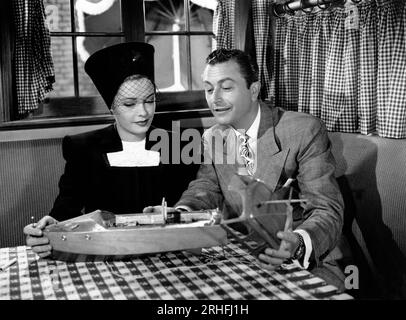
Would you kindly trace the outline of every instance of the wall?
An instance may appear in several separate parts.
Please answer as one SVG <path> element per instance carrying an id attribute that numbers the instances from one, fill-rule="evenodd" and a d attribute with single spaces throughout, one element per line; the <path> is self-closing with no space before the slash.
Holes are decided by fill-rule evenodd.
<path id="1" fill-rule="evenodd" d="M 20 245 L 24 243 L 24 238 L 22 232 L 24 226 L 31 222 L 31 216 L 35 221 L 39 218 L 48 213 L 52 206 L 53 200 L 57 193 L 57 185 L 58 179 L 63 170 L 63 163 L 60 144 L 62 139 L 48 139 L 40 140 L 1 142 L 0 145 L 0 247 Z"/>

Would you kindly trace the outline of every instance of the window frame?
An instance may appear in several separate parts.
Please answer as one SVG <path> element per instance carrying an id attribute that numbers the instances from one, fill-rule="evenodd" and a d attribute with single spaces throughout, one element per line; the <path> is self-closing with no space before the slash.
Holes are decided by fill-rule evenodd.
<path id="1" fill-rule="evenodd" d="M 13 112 L 16 101 L 13 79 L 14 69 L 12 64 L 14 31 L 12 27 L 13 23 L 13 9 L 11 1 L 0 1 L 0 41 L 8 45 L 1 46 L 0 53 L 0 69 L 1 73 L 0 82 L 0 130 L 36 128 L 45 128 L 65 126 L 73 126 L 93 124 L 112 123 L 114 119 L 100 96 L 94 97 L 83 97 L 53 98 L 51 103 L 39 103 L 39 109 L 23 119 L 17 119 L 17 115 Z M 160 93 L 160 100 L 157 104 L 156 122 L 163 122 L 174 118 L 179 119 L 212 116 L 205 100 L 203 90 L 190 90 L 181 92 L 168 92 Z M 144 19 L 144 0 L 121 0 L 121 13 L 124 41 L 145 41 L 145 37 L 149 35 L 170 35 L 174 34 L 187 35 L 188 63 L 190 63 L 190 36 L 197 35 L 208 35 L 206 31 L 181 31 L 177 32 L 161 31 L 145 32 Z M 58 36 L 68 35 L 75 41 L 75 35 L 83 36 L 83 33 L 75 32 L 51 32 Z M 83 110 L 93 108 L 93 114 L 84 114 Z M 186 5 L 189 11 L 189 0 L 184 0 Z M 91 35 L 96 35 L 100 33 L 84 33 Z M 75 68 L 78 68 L 74 59 Z M 189 74 L 188 81 L 192 79 Z M 73 5 L 74 0 L 69 1 Z M 187 18 L 186 24 L 190 23 Z M 187 67 L 190 73 L 190 66 Z M 39 112 L 43 115 L 38 116 Z"/>

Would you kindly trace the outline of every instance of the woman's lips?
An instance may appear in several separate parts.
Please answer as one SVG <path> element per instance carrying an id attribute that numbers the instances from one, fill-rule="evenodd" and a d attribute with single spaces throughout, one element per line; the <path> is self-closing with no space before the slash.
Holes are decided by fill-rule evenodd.
<path id="1" fill-rule="evenodd" d="M 150 119 L 146 119 L 146 120 L 141 121 L 137 121 L 133 122 L 140 126 L 146 126 L 148 124 L 149 120 Z"/>

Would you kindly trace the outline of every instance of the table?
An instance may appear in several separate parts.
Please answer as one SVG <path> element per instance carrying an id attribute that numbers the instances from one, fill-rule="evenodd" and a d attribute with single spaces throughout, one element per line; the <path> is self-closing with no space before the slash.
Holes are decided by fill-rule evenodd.
<path id="1" fill-rule="evenodd" d="M 229 299 L 248 300 L 259 299 L 263 300 L 322 299 L 336 300 L 353 298 L 347 294 L 337 294 L 334 286 L 328 285 L 321 279 L 293 265 L 284 265 L 279 271 L 266 271 L 258 265 L 257 260 L 237 243 L 232 241 L 226 246 L 203 249 L 200 255 L 189 252 L 173 252 L 136 258 L 126 261 L 108 261 L 66 262 L 39 258 L 29 247 L 23 246 L 0 249 L 0 267 L 16 257 L 17 262 L 4 271 L 0 271 L 0 300 L 31 299 L 49 299 L 53 300 L 66 299 L 80 300 L 85 299 L 117 299 L 172 300 L 179 299 L 196 300 Z"/>

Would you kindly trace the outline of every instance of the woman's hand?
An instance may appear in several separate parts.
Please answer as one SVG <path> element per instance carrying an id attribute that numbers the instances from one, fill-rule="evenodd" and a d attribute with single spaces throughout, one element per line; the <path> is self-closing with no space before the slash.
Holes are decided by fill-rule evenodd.
<path id="1" fill-rule="evenodd" d="M 26 245 L 31 247 L 34 252 L 38 254 L 42 258 L 51 255 L 52 248 L 49 243 L 49 239 L 43 234 L 43 230 L 46 226 L 51 225 L 57 223 L 57 220 L 49 216 L 45 216 L 40 220 L 36 223 L 30 224 L 24 227 L 24 234 L 27 234 L 26 241 Z"/>

